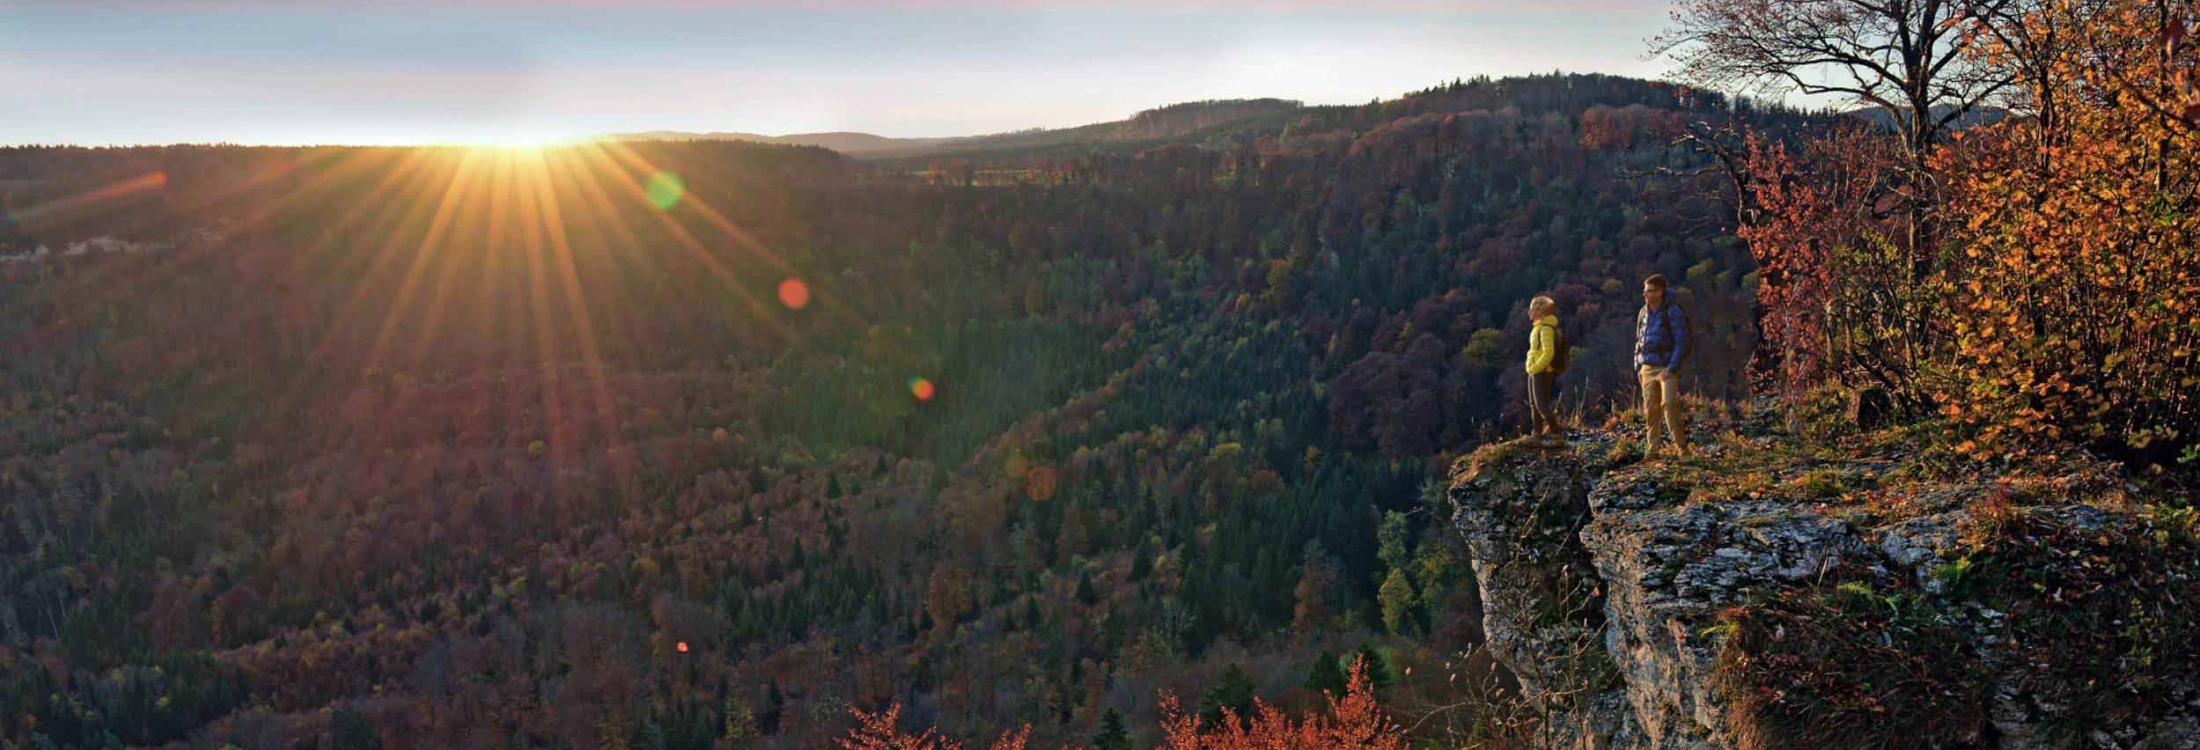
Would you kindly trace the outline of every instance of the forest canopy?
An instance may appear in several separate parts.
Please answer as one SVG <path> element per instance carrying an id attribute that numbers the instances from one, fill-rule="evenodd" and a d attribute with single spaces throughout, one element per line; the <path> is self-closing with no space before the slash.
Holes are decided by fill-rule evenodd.
<path id="1" fill-rule="evenodd" d="M 435 747 L 818 747 L 856 727 L 848 707 L 904 706 L 901 720 L 970 738 L 1029 722 L 1033 743 L 1086 742 L 1111 725 L 1157 741 L 1161 693 L 1312 707 L 1343 671 L 1335 654 L 1362 654 L 1394 701 L 1450 689 L 1435 666 L 1476 639 L 1466 561 L 1439 521 L 1438 466 L 1520 420 L 1527 299 L 1556 296 L 1575 351 L 1563 398 L 1590 414 L 1627 399 L 1637 286 L 1651 272 L 1673 277 L 1698 321 L 1701 393 L 1740 394 L 1754 338 L 1755 264 L 1701 154 L 1673 141 L 1676 126 L 1699 122 L 1794 130 L 1813 117 L 1682 87 L 1599 75 L 1466 80 L 1362 107 L 1262 106 L 1165 139 L 1074 143 L 864 163 L 818 148 L 716 142 L 612 142 L 546 149 L 145 147 L 1 149 L 0 492 L 0 740 L 60 746 L 412 742 Z"/>

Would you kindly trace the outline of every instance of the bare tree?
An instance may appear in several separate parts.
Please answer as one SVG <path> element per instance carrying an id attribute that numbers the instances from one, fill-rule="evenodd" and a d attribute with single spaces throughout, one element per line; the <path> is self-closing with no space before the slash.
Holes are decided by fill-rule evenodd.
<path id="1" fill-rule="evenodd" d="M 1936 190 L 1928 159 L 1949 130 L 2008 88 L 2014 75 L 2005 67 L 1986 64 L 1975 48 L 1984 41 L 1976 27 L 2017 0 L 1677 0 L 1669 30 L 1651 41 L 1652 54 L 1673 58 L 1680 79 L 1707 88 L 1773 94 L 1835 95 L 1884 112 L 1902 142 L 1907 167 L 1903 179 L 1891 185 L 1899 199 L 1894 208 L 1906 214 L 1913 276 L 1922 277 L 1931 268 Z"/>
<path id="2" fill-rule="evenodd" d="M 1981 64 L 1971 53 L 1978 40 L 1973 27 L 1977 20 L 1998 15 L 2015 0 L 1677 0 L 1672 28 L 1652 41 L 1653 54 L 1671 56 L 1679 65 L 1679 77 L 1707 88 L 1845 96 L 1885 112 L 1918 162 L 1952 125 L 2001 92 L 2011 81 L 2007 71 Z"/>
<path id="3" fill-rule="evenodd" d="M 1735 194 L 1735 218 L 1776 254 L 1795 253 L 1841 267 L 1842 288 L 1863 296 L 1837 313 L 1832 303 L 1806 317 L 1849 319 L 1860 313 L 1886 316 L 1885 336 L 1833 347 L 1856 355 L 1857 370 L 1886 385 L 1905 384 L 1931 354 L 1915 347 L 1945 338 L 1928 335 L 1932 278 L 1948 258 L 1938 214 L 1942 202 L 1933 157 L 1949 132 L 1988 104 L 2003 104 L 2020 74 L 1993 52 L 2006 50 L 2013 39 L 1993 36 L 1986 25 L 2023 17 L 2017 5 L 2055 0 L 1675 0 L 1670 27 L 1651 42 L 1652 53 L 1676 62 L 1676 79 L 1714 90 L 1777 96 L 1789 94 L 1839 98 L 1881 113 L 1893 136 L 1824 132 L 1809 140 L 1822 145 L 1854 143 L 1854 166 L 1870 173 L 1867 181 L 1843 184 L 1862 188 L 1819 193 L 1839 205 L 1820 206 L 1828 225 L 1800 231 L 1791 222 L 1771 221 L 1756 206 L 1767 189 L 1780 194 L 1805 173 L 1773 175 L 1752 162 L 1765 155 L 1743 129 L 1729 130 L 1708 122 L 1678 134 L 1676 143 L 1716 158 Z M 1761 281 L 1769 287 L 1784 283 L 1775 269 Z M 1821 242 L 1841 244 L 1841 252 L 1821 254 Z"/>
<path id="4" fill-rule="evenodd" d="M 2051 146 L 2060 142 L 2063 103 L 2058 96 L 2066 72 L 2059 64 L 2071 45 L 2074 27 L 2083 24 L 2075 1 L 2065 0 L 2008 0 L 1998 3 L 1974 5 L 1969 12 L 1987 59 L 2006 69 L 2012 87 L 2004 99 L 2006 106 L 2031 118 L 2036 125 L 2028 131 L 2043 140 L 2039 153 L 2043 170 L 2052 156 Z"/>

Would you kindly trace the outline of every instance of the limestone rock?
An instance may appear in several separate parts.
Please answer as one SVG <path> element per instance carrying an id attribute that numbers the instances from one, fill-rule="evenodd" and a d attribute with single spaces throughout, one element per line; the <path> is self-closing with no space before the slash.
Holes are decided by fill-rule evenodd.
<path id="1" fill-rule="evenodd" d="M 1450 497 L 1456 509 L 1455 526 L 1466 543 L 1482 597 L 1486 648 L 1514 675 L 1526 697 L 1553 718 L 1547 742 L 1554 747 L 1592 749 L 1630 746 L 1610 744 L 1631 735 L 1619 696 L 1617 675 L 1599 639 L 1603 623 L 1601 596 L 1592 561 L 1577 539 L 1580 528 L 1589 520 L 1588 481 L 1593 473 L 1579 454 L 1507 445 L 1488 448 L 1460 462 L 1454 473 Z"/>
<path id="2" fill-rule="evenodd" d="M 1586 750 L 1711 750 L 1739 746 L 1712 675 L 1733 634 L 1720 613 L 1779 592 L 1830 588 L 1830 570 L 1894 590 L 1920 592 L 1928 614 L 1987 675 L 1979 750 L 2084 747 L 2123 750 L 2200 747 L 2200 685 L 2168 685 L 2182 710 L 2075 739 L 2055 730 L 2069 721 L 2070 708 L 2046 696 L 2069 694 L 2029 684 L 2008 636 L 2009 615 L 1956 589 L 1966 530 L 1973 525 L 1971 504 L 2000 490 L 1989 483 L 1954 482 L 1912 488 L 1899 513 L 1836 511 L 1777 492 L 1752 492 L 1738 499 L 1696 498 L 1668 464 L 1611 466 L 1577 437 L 1575 451 L 1544 451 L 1517 445 L 1487 447 L 1455 466 L 1451 488 L 1455 527 L 1468 548 L 1480 588 L 1488 649 L 1519 681 L 1524 695 L 1549 717 L 1543 746 Z M 2072 497 L 2025 510 L 2057 526 L 2094 532 L 2131 519 Z M 1815 469 L 1816 458 L 1773 470 L 1774 486 Z M 1876 475 L 1883 467 L 1865 463 L 1844 469 Z"/>

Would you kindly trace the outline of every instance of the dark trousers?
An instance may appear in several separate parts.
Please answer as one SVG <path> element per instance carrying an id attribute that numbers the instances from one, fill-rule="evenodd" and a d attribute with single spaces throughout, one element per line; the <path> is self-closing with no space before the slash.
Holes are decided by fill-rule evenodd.
<path id="1" fill-rule="evenodd" d="M 1539 373 L 1529 375 L 1529 403 L 1531 411 L 1531 431 L 1536 433 L 1549 432 L 1556 433 L 1561 431 L 1556 401 L 1557 373 Z"/>

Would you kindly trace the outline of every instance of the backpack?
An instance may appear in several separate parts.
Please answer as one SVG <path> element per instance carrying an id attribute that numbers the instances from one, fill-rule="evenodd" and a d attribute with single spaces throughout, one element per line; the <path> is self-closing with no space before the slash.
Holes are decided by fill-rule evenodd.
<path id="1" fill-rule="evenodd" d="M 1570 344 L 1565 336 L 1558 326 L 1554 325 L 1550 328 L 1554 337 L 1552 357 L 1547 367 L 1548 372 L 1555 375 L 1564 373 L 1570 363 Z"/>
<path id="2" fill-rule="evenodd" d="M 1685 346 L 1676 346 L 1670 355 L 1675 358 L 1684 358 L 1692 355 L 1700 343 L 1697 337 L 1695 315 L 1670 292 L 1665 306 L 1670 309 L 1677 309 L 1683 319 L 1683 325 L 1679 332 L 1681 341 L 1685 342 Z M 1661 311 L 1660 315 L 1664 318 L 1664 323 L 1670 328 L 1671 312 Z"/>

